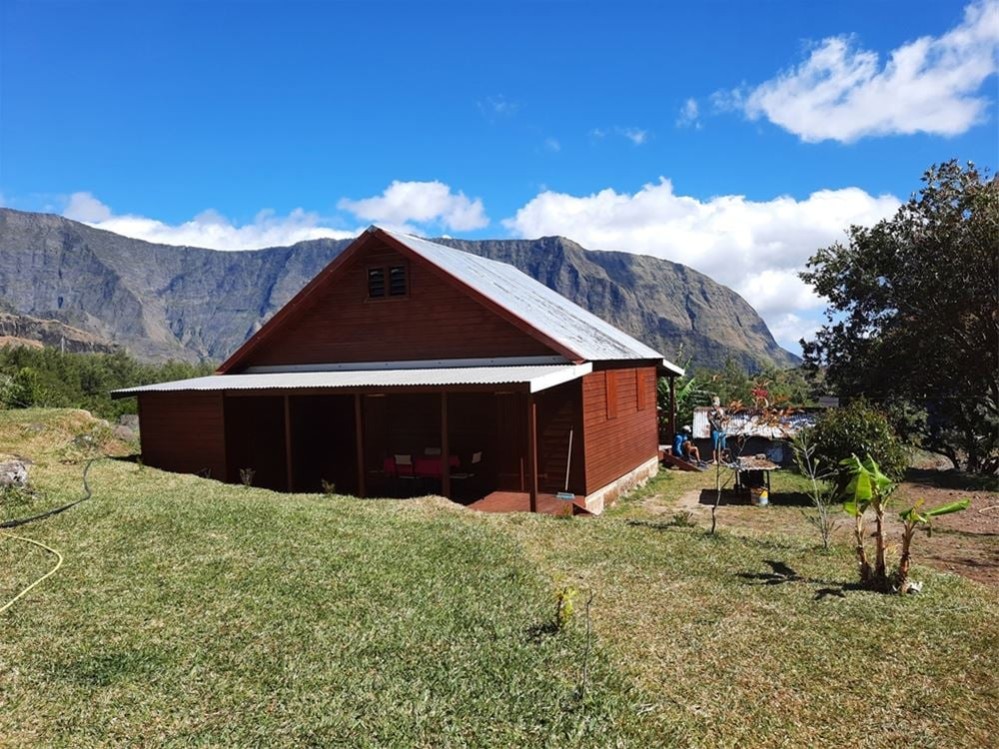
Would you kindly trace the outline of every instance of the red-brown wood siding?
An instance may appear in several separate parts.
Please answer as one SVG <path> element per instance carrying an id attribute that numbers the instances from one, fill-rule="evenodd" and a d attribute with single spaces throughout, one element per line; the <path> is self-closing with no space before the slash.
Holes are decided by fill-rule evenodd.
<path id="1" fill-rule="evenodd" d="M 654 402 L 655 367 L 642 367 L 648 375 L 636 375 L 634 368 L 596 371 L 584 377 L 582 384 L 584 436 L 586 463 L 586 492 L 591 493 L 612 482 L 657 455 L 658 443 L 656 412 L 654 408 L 639 409 L 637 387 L 641 386 L 644 390 L 643 398 L 650 403 Z M 613 390 L 616 395 L 616 408 L 607 404 L 607 396 Z M 608 374 L 615 378 L 615 386 L 607 387 Z M 615 418 L 607 418 L 610 412 L 616 412 Z"/>
<path id="2" fill-rule="evenodd" d="M 333 284 L 309 302 L 309 307 L 286 322 L 280 330 L 253 350 L 240 366 L 343 362 L 552 355 L 552 350 L 474 300 L 422 263 L 410 262 L 395 251 L 382 246 L 374 245 L 353 258 Z M 367 299 L 367 269 L 372 266 L 406 265 L 409 272 L 409 293 L 406 297 L 371 300 Z"/>
<path id="3" fill-rule="evenodd" d="M 581 384 L 578 380 L 536 394 L 538 413 L 538 457 L 539 487 L 542 492 L 555 493 L 566 489 L 566 474 L 570 435 L 572 432 L 572 455 L 569 473 L 568 491 L 578 494 L 583 494 L 585 482 Z"/>
<path id="4" fill-rule="evenodd" d="M 226 460 L 228 466 L 227 481 L 234 483 L 242 481 L 241 470 L 253 471 L 252 486 L 282 491 L 288 487 L 288 469 L 286 461 L 286 446 L 284 399 L 282 393 L 270 396 L 248 397 L 228 397 L 224 399 Z"/>
<path id="5" fill-rule="evenodd" d="M 208 470 L 212 478 L 225 481 L 226 471 L 222 395 L 217 393 L 205 394 L 179 393 L 149 393 L 139 395 L 140 435 L 143 460 L 145 464 L 166 470 L 187 473 L 196 473 Z"/>
<path id="6" fill-rule="evenodd" d="M 617 418 L 619 402 L 617 383 L 619 375 L 617 370 L 606 371 L 604 376 L 605 394 L 604 401 L 606 409 L 606 419 L 611 420 Z"/>

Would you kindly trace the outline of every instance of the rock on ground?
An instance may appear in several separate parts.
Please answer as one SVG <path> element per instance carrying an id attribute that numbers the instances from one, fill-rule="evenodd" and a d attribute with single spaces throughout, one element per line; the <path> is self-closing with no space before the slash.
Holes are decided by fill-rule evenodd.
<path id="1" fill-rule="evenodd" d="M 7 460 L 0 463 L 0 487 L 7 487 L 11 486 L 23 488 L 27 486 L 28 480 L 28 466 L 27 462 L 20 460 Z"/>

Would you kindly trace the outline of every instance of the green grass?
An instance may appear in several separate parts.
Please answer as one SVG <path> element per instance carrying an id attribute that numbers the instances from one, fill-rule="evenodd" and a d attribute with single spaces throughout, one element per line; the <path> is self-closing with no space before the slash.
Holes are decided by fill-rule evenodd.
<path id="1" fill-rule="evenodd" d="M 707 534 L 701 529 L 669 526 L 667 516 L 642 515 L 640 494 L 599 520 L 475 514 L 440 500 L 376 501 L 279 494 L 175 475 L 121 461 L 105 461 L 92 468 L 93 501 L 19 532 L 60 549 L 65 567 L 0 617 L 0 745 L 83 746 L 845 746 L 986 746 L 999 728 L 993 705 L 998 703 L 999 601 L 993 591 L 956 577 L 920 569 L 927 593 L 899 599 L 842 589 L 854 572 L 848 549 L 820 554 L 809 536 Z M 83 415 L 69 411 L 0 412 L 0 451 L 34 458 L 35 510 L 79 496 L 80 463 L 62 463 L 73 436 L 92 427 Z M 0 540 L 0 605 L 52 564 L 35 548 L 5 537 Z M 546 633 L 557 589 L 567 585 L 580 589 L 579 610 L 592 592 L 593 640 L 588 650 L 582 613 L 561 634 Z M 646 491 L 668 504 L 692 479 L 665 478 Z M 768 561 L 789 565 L 801 579 L 775 583 Z"/>

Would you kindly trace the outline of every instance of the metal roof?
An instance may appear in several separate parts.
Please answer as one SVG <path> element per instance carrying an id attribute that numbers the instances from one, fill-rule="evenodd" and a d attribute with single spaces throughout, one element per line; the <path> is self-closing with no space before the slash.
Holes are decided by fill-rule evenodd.
<path id="1" fill-rule="evenodd" d="M 520 366 L 497 366 L 413 369 L 372 369 L 324 371 L 300 371 L 267 373 L 214 375 L 116 390 L 112 392 L 112 397 L 124 397 L 144 393 L 171 392 L 206 392 L 252 390 L 343 389 L 377 387 L 442 387 L 454 385 L 496 385 L 527 384 L 531 392 L 537 392 L 582 377 L 592 371 L 592 364 L 576 364 Z"/>
<path id="2" fill-rule="evenodd" d="M 801 430 L 814 426 L 818 416 L 813 412 L 800 411 L 782 416 L 776 424 L 766 420 L 756 413 L 739 412 L 729 414 L 725 426 L 726 435 L 730 437 L 759 437 L 772 440 L 793 439 Z M 693 413 L 692 431 L 694 439 L 710 439 L 711 431 L 708 417 L 711 407 L 696 407 Z"/>
<path id="3" fill-rule="evenodd" d="M 683 375 L 683 369 L 667 361 L 660 353 L 574 303 L 511 265 L 431 242 L 421 238 L 376 227 L 371 227 L 383 232 L 532 326 L 542 333 L 588 361 L 626 360 L 630 359 L 661 360 L 664 367 L 679 375 Z"/>

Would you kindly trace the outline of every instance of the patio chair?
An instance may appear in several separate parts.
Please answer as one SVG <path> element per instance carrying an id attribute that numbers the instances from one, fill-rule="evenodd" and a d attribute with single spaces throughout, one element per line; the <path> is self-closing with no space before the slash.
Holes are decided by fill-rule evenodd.
<path id="1" fill-rule="evenodd" d="M 414 472 L 412 456 L 408 454 L 395 454 L 394 459 L 397 478 L 414 478 Z"/>
<path id="2" fill-rule="evenodd" d="M 461 480 L 472 478 L 476 475 L 475 473 L 476 467 L 480 465 L 482 461 L 483 453 L 481 450 L 472 454 L 468 471 L 452 473 L 450 478 Z"/>

